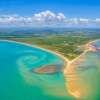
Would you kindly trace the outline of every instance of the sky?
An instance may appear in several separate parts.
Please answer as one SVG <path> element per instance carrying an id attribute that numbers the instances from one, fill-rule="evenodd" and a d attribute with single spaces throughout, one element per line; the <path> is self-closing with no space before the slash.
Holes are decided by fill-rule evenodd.
<path id="1" fill-rule="evenodd" d="M 28 25 L 29 25 L 29 21 L 32 21 L 30 25 L 36 26 L 40 26 L 38 25 L 43 24 L 43 26 L 48 25 L 56 26 L 60 24 L 61 25 L 65 25 L 65 22 L 69 24 L 66 25 L 72 25 L 81 24 L 85 23 L 85 26 L 87 22 L 89 22 L 87 26 L 98 26 L 100 23 L 100 0 L 0 0 L 0 25 L 11 24 L 16 24 L 20 22 L 21 24 L 21 21 L 24 26 L 24 23 L 26 24 L 26 22 L 24 22 L 22 21 L 27 20 Z M 39 20 L 42 20 L 42 22 L 39 22 Z M 56 22 L 54 23 L 50 23 L 50 21 L 52 22 Z M 26 20 L 26 15 L 28 18 Z M 6 21 L 1 21 L 4 19 Z M 14 21 L 14 20 L 18 22 L 17 23 L 15 22 Z M 58 17 L 62 17 L 61 19 Z M 44 15 L 42 14 L 43 12 L 44 14 Z M 17 18 L 14 17 L 17 16 Z M 36 18 L 37 16 L 39 18 Z M 50 20 L 53 19 L 52 21 Z M 38 19 L 38 22 L 35 21 L 37 21 Z M 35 18 L 33 18 L 34 16 Z M 57 21 L 58 19 L 58 23 Z M 62 23 L 61 21 L 62 19 Z M 57 18 L 54 18 L 55 17 Z M 43 21 L 44 20 L 46 21 Z M 6 22 L 7 21 L 9 22 Z"/>

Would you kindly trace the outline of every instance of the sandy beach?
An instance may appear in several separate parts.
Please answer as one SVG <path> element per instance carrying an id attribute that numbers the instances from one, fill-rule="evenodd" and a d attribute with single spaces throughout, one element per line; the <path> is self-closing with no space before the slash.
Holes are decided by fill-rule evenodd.
<path id="1" fill-rule="evenodd" d="M 65 66 L 64 67 L 68 66 L 67 65 L 70 61 L 65 57 L 56 51 L 51 51 L 53 50 L 46 49 L 42 47 L 30 44 L 26 43 L 20 42 L 9 40 L 0 40 L 2 41 L 13 42 L 18 43 L 32 47 L 40 49 L 44 51 L 49 52 L 58 56 L 62 59 L 64 60 L 65 64 L 64 63 Z"/>

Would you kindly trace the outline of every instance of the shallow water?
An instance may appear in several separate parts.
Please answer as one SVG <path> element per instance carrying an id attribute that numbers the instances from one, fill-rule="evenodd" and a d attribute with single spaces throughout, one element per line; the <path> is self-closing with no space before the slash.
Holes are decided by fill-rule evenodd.
<path id="1" fill-rule="evenodd" d="M 90 44 L 92 49 L 89 51 L 88 51 L 83 55 L 82 55 L 76 59 L 69 65 L 69 70 L 68 68 L 67 76 L 65 77 L 69 77 L 67 79 L 67 87 L 72 95 L 76 97 L 79 100 L 100 100 L 100 48 L 99 50 L 100 46 L 100 40 L 99 40 L 97 41 L 96 41 Z"/>
<path id="2" fill-rule="evenodd" d="M 72 100 L 65 94 L 67 94 L 64 82 L 64 76 L 62 70 L 59 71 L 52 74 L 44 74 L 46 73 L 40 74 L 32 72 L 31 68 L 38 68 L 45 65 L 52 64 L 60 64 L 63 69 L 64 63 L 64 62 L 62 59 L 55 55 L 49 52 L 42 50 L 38 48 L 33 47 L 19 43 L 9 41 L 0 41 L 0 100 L 67 100 L 65 99 Z"/>

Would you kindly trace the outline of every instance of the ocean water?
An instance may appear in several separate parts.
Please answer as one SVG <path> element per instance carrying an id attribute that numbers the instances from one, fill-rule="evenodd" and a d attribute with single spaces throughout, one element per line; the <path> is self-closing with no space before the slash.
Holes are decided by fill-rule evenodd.
<path id="1" fill-rule="evenodd" d="M 61 67 L 64 66 L 64 61 L 56 55 L 53 54 L 44 50 L 38 49 L 40 48 L 33 47 L 23 44 L 10 41 L 0 41 L 0 100 L 73 100 L 71 97 L 67 96 L 67 91 L 65 85 L 64 76 L 62 70 L 54 73 L 48 74 L 42 73 L 44 74 L 40 74 L 32 72 L 32 68 L 39 68 L 42 66 L 48 65 L 51 64 L 59 64 Z"/>

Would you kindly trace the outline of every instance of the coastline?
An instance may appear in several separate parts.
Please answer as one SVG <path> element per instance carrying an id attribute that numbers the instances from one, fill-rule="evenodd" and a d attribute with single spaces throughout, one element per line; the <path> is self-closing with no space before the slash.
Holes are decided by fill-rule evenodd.
<path id="1" fill-rule="evenodd" d="M 61 58 L 62 60 L 63 58 L 65 70 L 64 70 L 65 72 L 66 68 L 68 68 L 69 64 L 70 66 L 70 62 L 71 63 L 78 59 L 82 56 L 87 52 L 91 50 L 89 47 L 90 44 L 99 40 L 100 40 L 100 39 L 96 39 L 96 40 L 91 41 L 85 45 L 86 49 L 83 53 L 74 59 L 73 60 L 69 60 L 69 59 L 65 57 L 61 54 L 59 52 L 47 49 L 40 46 L 30 44 L 22 42 L 18 42 L 13 40 L 0 40 L 1 41 L 13 42 L 22 44 L 28 46 L 35 48 L 37 48 L 47 52 L 49 52 Z M 66 67 L 66 66 L 67 66 L 67 67 Z"/>
<path id="2" fill-rule="evenodd" d="M 91 50 L 89 47 L 92 43 L 100 40 L 100 39 L 97 39 L 89 42 L 85 45 L 86 49 L 83 53 L 74 59 L 69 62 L 71 63 L 78 59 L 82 56 L 87 52 Z"/>
<path id="3" fill-rule="evenodd" d="M 96 40 L 91 41 L 85 45 L 86 49 L 83 53 L 74 59 L 73 60 L 69 60 L 69 59 L 65 57 L 61 54 L 59 52 L 48 49 L 44 48 L 40 46 L 35 45 L 33 44 L 34 45 L 22 42 L 18 42 L 13 40 L 0 40 L 1 41 L 13 42 L 22 44 L 28 46 L 35 48 L 37 48 L 47 52 L 49 52 L 58 56 L 62 59 L 63 59 L 65 64 L 64 63 L 65 67 L 69 65 L 69 64 L 73 62 L 82 56 L 87 52 L 91 50 L 89 47 L 90 44 L 99 40 L 100 40 L 100 39 L 96 39 Z"/>
<path id="4" fill-rule="evenodd" d="M 61 58 L 64 62 L 64 68 L 66 68 L 66 67 L 70 61 L 65 57 L 56 51 L 51 51 L 53 50 L 46 49 L 42 47 L 30 44 L 22 42 L 19 42 L 11 40 L 0 40 L 1 41 L 12 42 L 19 43 L 23 45 L 29 46 L 35 48 L 41 49 L 42 50 L 53 54 Z"/>

